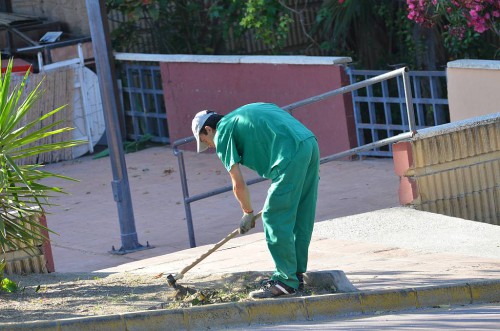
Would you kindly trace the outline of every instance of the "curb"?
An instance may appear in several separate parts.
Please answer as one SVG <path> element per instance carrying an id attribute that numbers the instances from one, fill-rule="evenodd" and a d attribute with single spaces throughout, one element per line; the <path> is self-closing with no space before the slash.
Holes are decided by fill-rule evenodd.
<path id="1" fill-rule="evenodd" d="M 152 330 L 191 330 L 224 328 L 297 321 L 303 321 L 340 316 L 368 314 L 372 313 L 433 307 L 441 305 L 463 305 L 483 303 L 500 302 L 500 280 L 489 280 L 446 285 L 401 289 L 366 291 L 303 297 L 286 298 L 256 301 L 218 304 L 181 309 L 146 311 L 104 316 L 100 316 L 20 323 L 0 323 L 0 330 L 52 330 L 63 331 L 78 330 L 82 331 L 91 330 L 129 331 Z"/>

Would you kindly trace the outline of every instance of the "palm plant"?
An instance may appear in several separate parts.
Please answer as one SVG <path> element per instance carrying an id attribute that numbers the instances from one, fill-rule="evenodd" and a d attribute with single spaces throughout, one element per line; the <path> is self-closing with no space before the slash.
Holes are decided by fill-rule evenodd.
<path id="1" fill-rule="evenodd" d="M 50 205 L 48 199 L 55 193 L 64 193 L 61 188 L 43 185 L 39 181 L 51 177 L 56 177 L 71 180 L 75 179 L 41 170 L 44 165 L 36 164 L 21 165 L 23 159 L 28 157 L 75 146 L 85 142 L 81 140 L 72 140 L 61 142 L 41 144 L 42 139 L 63 133 L 73 129 L 68 127 L 60 128 L 62 121 L 57 121 L 46 124 L 48 119 L 65 107 L 55 109 L 40 117 L 25 124 L 26 116 L 44 92 L 41 88 L 42 81 L 24 98 L 23 94 L 31 72 L 27 71 L 21 83 L 11 89 L 12 60 L 10 60 L 5 72 L 0 79 L 0 249 L 4 256 L 8 248 L 15 250 L 22 248 L 32 249 L 37 243 L 47 239 L 42 233 L 49 230 L 38 222 L 38 216 L 44 213 L 45 207 Z"/>

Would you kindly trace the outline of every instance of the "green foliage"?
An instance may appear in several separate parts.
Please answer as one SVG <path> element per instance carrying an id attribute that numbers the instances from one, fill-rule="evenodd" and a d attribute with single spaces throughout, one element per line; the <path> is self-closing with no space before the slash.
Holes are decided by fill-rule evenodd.
<path id="1" fill-rule="evenodd" d="M 444 31 L 443 34 L 444 47 L 446 48 L 449 53 L 451 58 L 466 57 L 471 56 L 465 54 L 470 54 L 469 50 L 472 46 L 477 44 L 480 34 L 472 30 L 468 30 L 463 33 L 463 39 L 459 39 L 454 36 L 450 31 Z"/>
<path id="2" fill-rule="evenodd" d="M 289 30 L 289 26 L 293 21 L 290 15 L 279 1 L 259 0 L 249 0 L 246 1 L 244 14 L 240 22 L 240 25 L 247 29 L 251 29 L 254 33 L 257 39 L 261 40 L 270 47 L 272 51 L 278 50 L 284 47 Z"/>
<path id="3" fill-rule="evenodd" d="M 106 0 L 108 11 L 118 11 L 128 19 L 112 32 L 113 48 L 119 51 L 130 51 L 134 45 L 139 45 L 149 37 L 155 49 L 143 48 L 142 52 L 202 54 L 238 54 L 250 52 L 246 49 L 247 37 L 262 41 L 267 48 L 260 53 L 283 53 L 291 25 L 296 20 L 304 39 L 311 41 L 296 53 L 312 48 L 323 55 L 350 56 L 359 67 L 367 69 L 385 69 L 403 63 L 415 70 L 435 70 L 450 60 L 461 58 L 473 58 L 494 59 L 499 51 L 498 23 L 488 32 L 479 34 L 470 28 L 459 41 L 456 37 L 458 31 L 448 28 L 466 20 L 459 10 L 450 13 L 441 10 L 431 15 L 435 22 L 432 26 L 421 26 L 409 18 L 408 2 L 404 0 L 324 0 L 312 27 L 302 22 L 304 8 L 311 9 L 316 3 L 276 0 L 209 0 L 205 1 L 183 0 Z M 438 0 L 438 4 L 448 2 L 448 0 Z M 429 0 L 421 3 L 433 3 Z"/>
<path id="4" fill-rule="evenodd" d="M 284 46 L 289 29 L 289 25 L 292 21 L 289 11 L 278 0 L 216 0 L 204 1 L 182 0 L 153 0 L 149 1 L 139 0 L 106 0 L 107 12 L 118 11 L 127 19 L 119 24 L 118 28 L 112 31 L 112 39 L 114 50 L 129 51 L 135 45 L 140 43 L 145 38 L 151 38 L 155 51 L 161 53 L 214 54 L 223 54 L 227 51 L 225 42 L 230 36 L 237 41 L 249 30 L 254 38 L 261 40 L 270 48 L 272 52 L 279 50 Z"/>
<path id="5" fill-rule="evenodd" d="M 238 35 L 241 31 L 237 24 L 242 6 L 242 0 L 222 0 L 204 1 L 182 0 L 178 1 L 166 0 L 106 0 L 107 12 L 115 11 L 119 12 L 127 19 L 119 24 L 118 28 L 112 31 L 113 48 L 122 51 L 129 51 L 136 44 L 140 44 L 143 38 L 150 38 L 155 48 L 154 51 L 160 53 L 215 54 L 223 52 L 224 48 L 224 37 L 231 33 Z"/>
<path id="6" fill-rule="evenodd" d="M 13 88 L 11 92 L 11 81 L 12 59 L 0 80 L 0 226 L 0 249 L 4 256 L 7 249 L 24 249 L 28 251 L 42 241 L 46 239 L 41 231 L 50 231 L 37 221 L 37 216 L 44 212 L 44 208 L 49 205 L 48 199 L 55 193 L 63 193 L 61 188 L 48 186 L 40 183 L 44 178 L 55 177 L 71 180 L 70 178 L 41 170 L 43 165 L 18 165 L 18 161 L 30 156 L 54 151 L 75 146 L 84 143 L 84 141 L 72 141 L 44 144 L 39 143 L 43 139 L 66 132 L 72 128 L 59 128 L 62 121 L 52 121 L 51 117 L 64 107 L 58 108 L 30 122 L 26 121 L 26 116 L 42 95 L 41 83 L 24 98 L 23 93 L 29 78 L 29 70 L 25 75 L 20 85 Z M 14 288 L 12 282 L 2 276 L 5 262 L 0 267 L 3 290 L 10 290 Z"/>
<path id="7" fill-rule="evenodd" d="M 7 278 L 2 276 L 1 278 L 0 276 L 0 291 L 9 292 L 14 292 L 18 290 L 18 287 L 16 283 Z"/>
<path id="8" fill-rule="evenodd" d="M 347 0 L 343 1 L 333 0 L 325 0 L 317 16 L 315 25 L 312 34 L 317 35 L 323 48 L 328 54 L 350 56 L 364 68 L 375 69 L 381 68 L 386 69 L 388 64 L 406 62 L 401 55 L 410 53 L 409 48 L 414 47 L 411 39 L 405 40 L 406 36 L 412 36 L 411 28 L 408 24 L 404 24 L 404 9 L 400 0 Z"/>

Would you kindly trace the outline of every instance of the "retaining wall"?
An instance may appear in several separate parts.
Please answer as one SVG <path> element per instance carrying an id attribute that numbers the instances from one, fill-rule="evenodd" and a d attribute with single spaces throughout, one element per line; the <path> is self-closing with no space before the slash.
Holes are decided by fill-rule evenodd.
<path id="1" fill-rule="evenodd" d="M 410 141 L 402 142 L 393 145 L 393 154 L 396 174 L 400 177 L 399 195 L 401 205 L 413 205 L 417 209 L 491 224 L 500 225 L 500 113 L 492 114 L 421 130 Z"/>

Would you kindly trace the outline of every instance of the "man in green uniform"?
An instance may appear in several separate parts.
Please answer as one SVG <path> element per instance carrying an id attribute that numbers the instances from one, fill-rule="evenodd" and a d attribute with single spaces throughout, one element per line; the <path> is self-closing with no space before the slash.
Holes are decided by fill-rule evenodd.
<path id="1" fill-rule="evenodd" d="M 249 192 L 239 166 L 241 164 L 255 171 L 261 176 L 272 181 L 263 209 L 262 217 L 267 244 L 275 264 L 276 269 L 271 279 L 263 283 L 259 290 L 250 293 L 251 298 L 265 298 L 296 294 L 297 289 L 303 286 L 303 273 L 307 270 L 308 251 L 314 224 L 319 174 L 319 151 L 316 138 L 313 133 L 291 115 L 274 104 L 262 103 L 253 103 L 241 107 L 224 116 L 205 110 L 197 113 L 192 122 L 192 129 L 197 141 L 197 151 L 201 152 L 210 147 L 214 147 L 218 156 L 230 175 L 235 196 L 242 208 L 243 216 L 240 222 L 240 233 L 245 233 L 253 227 L 254 215 Z"/>

